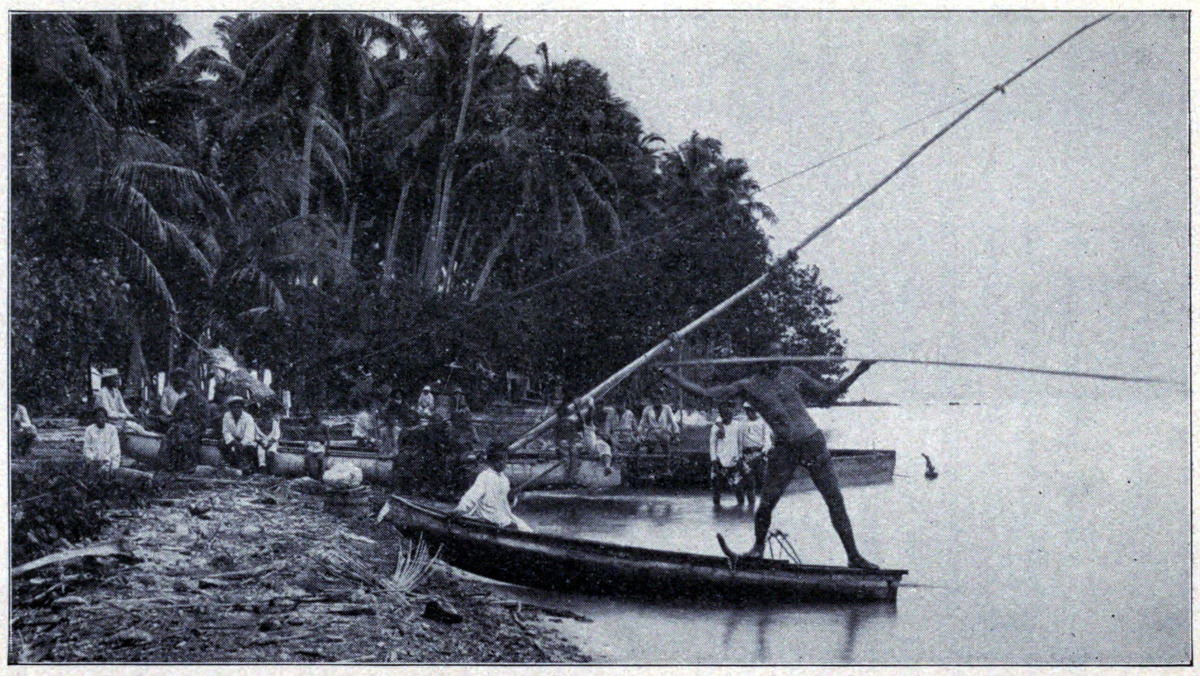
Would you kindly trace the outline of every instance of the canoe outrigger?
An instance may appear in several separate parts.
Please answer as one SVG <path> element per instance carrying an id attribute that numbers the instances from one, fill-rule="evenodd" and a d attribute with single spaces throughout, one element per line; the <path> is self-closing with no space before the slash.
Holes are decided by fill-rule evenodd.
<path id="1" fill-rule="evenodd" d="M 445 562 L 469 572 L 503 582 L 555 591 L 661 599 L 705 596 L 723 599 L 895 601 L 899 582 L 907 570 L 866 570 L 835 566 L 801 565 L 774 559 L 743 559 L 734 564 L 727 557 L 665 551 L 505 529 L 476 519 L 450 518 L 450 509 L 393 495 L 381 513 L 407 535 L 423 537 Z"/>

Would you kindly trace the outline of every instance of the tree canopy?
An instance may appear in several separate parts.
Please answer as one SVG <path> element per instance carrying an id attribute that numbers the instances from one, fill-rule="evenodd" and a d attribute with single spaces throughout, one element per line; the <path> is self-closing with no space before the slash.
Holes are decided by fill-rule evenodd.
<path id="1" fill-rule="evenodd" d="M 84 387 L 87 364 L 121 365 L 134 381 L 183 361 L 194 346 L 224 344 L 251 367 L 270 368 L 305 402 L 335 408 L 363 380 L 410 394 L 428 380 L 457 374 L 481 396 L 502 386 L 505 371 L 522 372 L 541 385 L 561 380 L 572 393 L 590 386 L 767 270 L 773 260 L 761 223 L 775 219 L 744 161 L 724 156 L 720 141 L 695 133 L 674 147 L 648 131 L 599 68 L 579 59 L 556 61 L 543 43 L 536 64 L 518 64 L 498 41 L 499 28 L 455 14 L 237 14 L 215 23 L 223 47 L 182 50 L 191 38 L 171 14 L 16 14 L 12 34 L 13 396 L 45 411 L 63 407 Z M 821 282 L 817 268 L 795 266 L 688 342 L 689 355 L 754 353 L 781 336 L 797 354 L 839 354 L 844 344 L 832 320 L 837 296 Z"/>

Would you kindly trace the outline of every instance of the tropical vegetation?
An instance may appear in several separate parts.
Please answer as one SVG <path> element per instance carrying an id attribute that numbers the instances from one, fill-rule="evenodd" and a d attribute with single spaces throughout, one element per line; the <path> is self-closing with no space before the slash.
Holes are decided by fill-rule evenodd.
<path id="1" fill-rule="evenodd" d="M 41 413 L 68 409 L 86 391 L 88 366 L 117 365 L 135 391 L 153 373 L 186 363 L 197 346 L 225 345 L 251 368 L 269 368 L 300 400 L 336 408 L 361 382 L 410 394 L 427 380 L 456 374 L 478 397 L 501 390 L 508 371 L 579 393 L 768 269 L 773 259 L 761 223 L 774 219 L 744 161 L 724 156 L 720 141 L 697 133 L 673 146 L 646 130 L 630 106 L 612 91 L 605 73 L 582 59 L 557 60 L 543 43 L 535 63 L 518 63 L 500 40 L 500 27 L 456 14 L 241 14 L 222 17 L 215 25 L 222 45 L 189 49 L 190 37 L 172 14 L 56 14 L 13 15 L 11 70 L 11 367 L 13 396 Z M 839 353 L 843 346 L 831 312 L 837 298 L 812 267 L 792 266 L 724 318 L 688 340 L 688 355 L 753 353 L 778 336 L 799 353 Z"/>

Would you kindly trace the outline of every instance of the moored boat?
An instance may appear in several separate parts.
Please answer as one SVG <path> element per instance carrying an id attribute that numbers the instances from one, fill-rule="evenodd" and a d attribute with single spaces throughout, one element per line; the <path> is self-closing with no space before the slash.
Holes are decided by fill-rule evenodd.
<path id="1" fill-rule="evenodd" d="M 404 534 L 423 537 L 444 561 L 461 569 L 499 581 L 554 591 L 664 599 L 709 596 L 723 599 L 770 600 L 894 601 L 905 570 L 867 570 L 833 566 L 799 565 L 775 559 L 740 560 L 735 564 L 725 557 L 658 550 L 516 531 L 473 519 L 449 518 L 449 508 L 393 496 L 388 502 L 387 516 Z"/>

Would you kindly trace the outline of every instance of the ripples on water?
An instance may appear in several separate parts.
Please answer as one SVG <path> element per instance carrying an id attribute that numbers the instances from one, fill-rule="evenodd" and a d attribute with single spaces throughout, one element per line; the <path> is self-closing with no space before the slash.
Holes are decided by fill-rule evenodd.
<path id="1" fill-rule="evenodd" d="M 805 605 L 699 606 L 691 600 L 651 603 L 517 591 L 533 600 L 565 606 L 594 618 L 594 624 L 560 624 L 601 660 L 644 663 L 742 663 L 971 664 L 1186 663 L 1190 658 L 1190 565 L 1188 408 L 1187 400 L 1140 402 L 1053 400 L 1037 404 L 841 408 L 815 412 L 837 446 L 895 448 L 897 477 L 889 484 L 845 488 L 846 499 L 862 551 L 878 564 L 911 570 L 896 605 Z M 535 528 L 565 535 L 666 549 L 718 554 L 713 533 L 724 532 L 735 548 L 748 546 L 752 538 L 751 514 L 730 509 L 715 513 L 706 494 L 658 496 L 570 505 L 533 500 L 521 506 Z M 844 564 L 844 556 L 818 494 L 785 495 L 774 515 L 806 562 Z M 935 481 L 924 480 L 922 452 L 930 454 L 942 475 Z"/>

